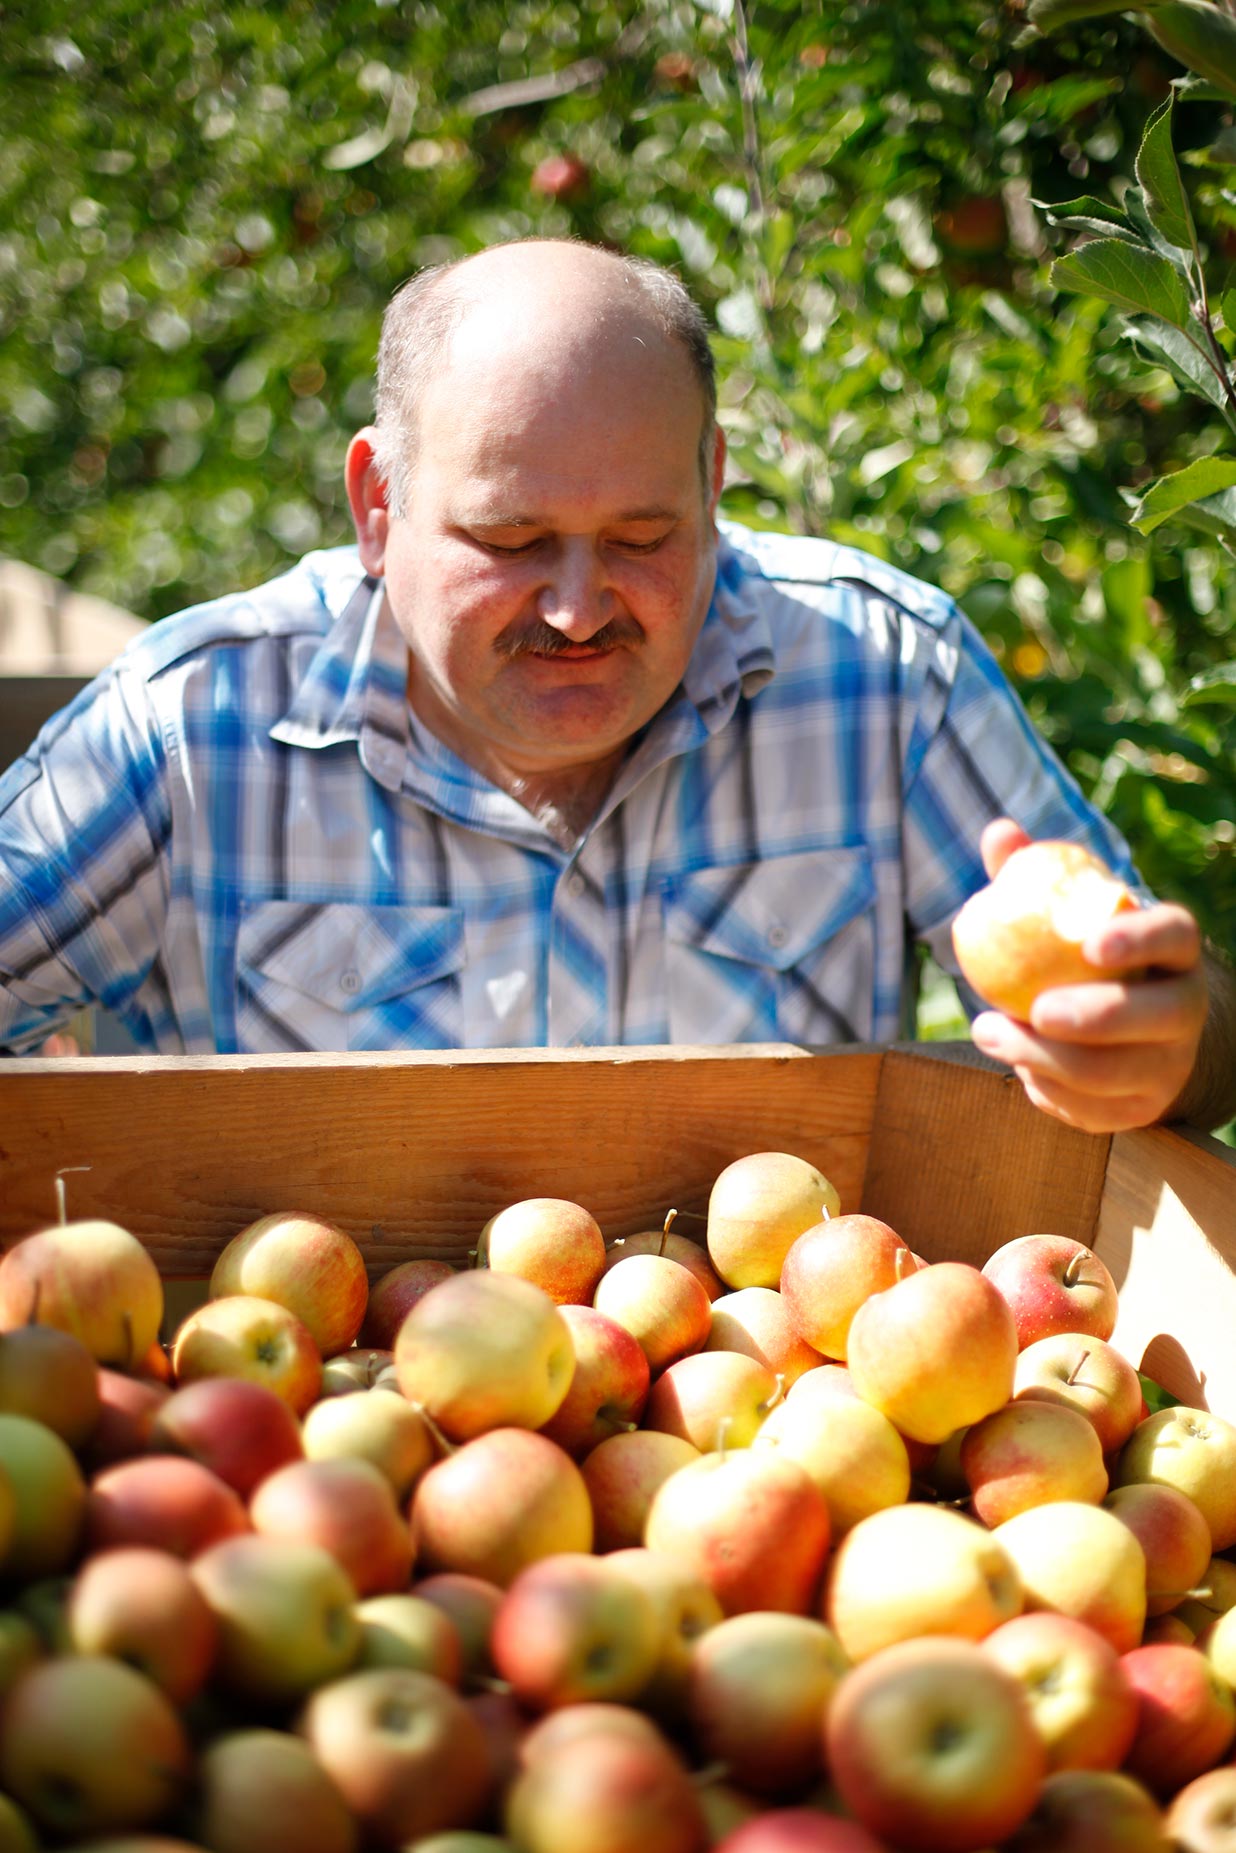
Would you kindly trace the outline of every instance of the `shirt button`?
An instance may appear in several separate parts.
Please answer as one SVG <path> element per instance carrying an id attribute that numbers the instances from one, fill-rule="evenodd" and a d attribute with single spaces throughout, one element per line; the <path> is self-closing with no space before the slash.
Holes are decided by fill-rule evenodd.
<path id="1" fill-rule="evenodd" d="M 355 996 L 361 988 L 361 977 L 358 971 L 354 969 L 348 969 L 341 974 L 340 981 L 340 988 L 347 996 Z"/>
<path id="2" fill-rule="evenodd" d="M 574 872 L 567 879 L 565 885 L 567 894 L 573 899 L 579 899 L 584 893 L 587 885 L 584 877 L 579 872 Z"/>
<path id="3" fill-rule="evenodd" d="M 768 944 L 774 948 L 779 949 L 785 946 L 789 937 L 787 928 L 779 923 L 775 923 L 768 930 L 766 935 Z"/>

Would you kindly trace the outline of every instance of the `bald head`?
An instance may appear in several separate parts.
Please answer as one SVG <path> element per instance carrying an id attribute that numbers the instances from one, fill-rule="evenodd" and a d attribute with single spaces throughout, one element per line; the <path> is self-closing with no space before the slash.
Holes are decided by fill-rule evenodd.
<path id="1" fill-rule="evenodd" d="M 527 239 L 419 273 L 395 296 L 385 316 L 378 362 L 375 455 L 393 513 L 404 511 L 415 461 L 421 404 L 430 386 L 457 372 L 475 390 L 482 381 L 499 397 L 507 380 L 543 380 L 547 393 L 564 377 L 623 375 L 634 366 L 652 376 L 684 373 L 697 387 L 701 425 L 699 447 L 701 481 L 707 493 L 712 464 L 716 382 L 705 322 L 678 279 L 659 266 L 575 242 Z"/>

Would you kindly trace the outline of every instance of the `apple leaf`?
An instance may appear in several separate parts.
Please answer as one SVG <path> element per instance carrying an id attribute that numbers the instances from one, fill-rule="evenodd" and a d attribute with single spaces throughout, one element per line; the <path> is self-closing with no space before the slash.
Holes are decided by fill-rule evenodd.
<path id="1" fill-rule="evenodd" d="M 1180 1399 L 1174 1396 L 1161 1385 L 1144 1373 L 1138 1373 L 1144 1399 L 1151 1415 L 1164 1409 L 1180 1405 Z"/>
<path id="2" fill-rule="evenodd" d="M 1230 548 L 1236 550 L 1236 491 L 1228 489 L 1189 503 L 1177 511 L 1177 518 L 1189 525 L 1217 538 Z"/>
<path id="3" fill-rule="evenodd" d="M 1164 258 L 1152 251 L 1131 251 L 1126 243 L 1114 238 L 1097 239 L 1056 260 L 1051 267 L 1051 280 L 1054 286 L 1099 297 L 1128 312 L 1151 314 L 1182 330 L 1187 324 L 1191 307 L 1184 277 Z"/>
<path id="4" fill-rule="evenodd" d="M 1050 224 L 1080 232 L 1088 232 L 1140 244 L 1145 242 L 1139 231 L 1133 227 L 1120 209 L 1093 196 L 1086 195 L 1068 201 L 1055 203 L 1034 199 L 1030 202 L 1042 212 Z"/>
<path id="5" fill-rule="evenodd" d="M 1227 410 L 1227 392 L 1203 346 L 1199 335 L 1193 337 L 1187 332 L 1146 318 L 1131 318 L 1126 325 L 1126 335 L 1148 358 L 1166 367 L 1178 381 L 1221 410 Z"/>
<path id="6" fill-rule="evenodd" d="M 1236 460 L 1218 457 L 1207 457 L 1158 479 L 1144 493 L 1131 514 L 1132 525 L 1144 534 L 1148 534 L 1188 504 L 1236 485 Z"/>
<path id="7" fill-rule="evenodd" d="M 1188 198 L 1183 185 L 1173 146 L 1173 99 L 1170 95 L 1166 102 L 1151 116 L 1135 161 L 1135 171 L 1142 190 L 1147 215 L 1156 228 L 1173 246 L 1196 252 L 1196 234 Z"/>
<path id="8" fill-rule="evenodd" d="M 1216 86 L 1227 96 L 1236 96 L 1236 21 L 1211 0 L 1171 0 L 1148 11 L 1147 26 L 1157 43 L 1185 66 Z"/>
<path id="9" fill-rule="evenodd" d="M 1193 678 L 1181 699 L 1181 705 L 1188 706 L 1210 703 L 1236 708 L 1236 664 L 1229 663 L 1220 665 Z"/>
<path id="10" fill-rule="evenodd" d="M 1128 0 L 1032 0 L 1027 11 L 1027 19 L 1044 34 L 1080 20 L 1098 17 L 1128 10 Z"/>

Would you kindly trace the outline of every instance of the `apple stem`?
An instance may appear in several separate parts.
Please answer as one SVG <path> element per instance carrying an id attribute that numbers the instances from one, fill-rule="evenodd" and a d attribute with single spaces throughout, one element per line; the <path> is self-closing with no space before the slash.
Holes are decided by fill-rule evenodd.
<path id="1" fill-rule="evenodd" d="M 479 1241 L 476 1246 L 469 1248 L 466 1253 L 469 1266 L 475 1269 L 485 1267 L 487 1263 L 483 1255 L 483 1245 Z"/>
<path id="2" fill-rule="evenodd" d="M 658 1255 L 664 1255 L 665 1243 L 666 1238 L 671 1231 L 671 1227 L 678 1214 L 677 1208 L 670 1208 L 665 1217 L 660 1241 L 658 1247 Z"/>
<path id="3" fill-rule="evenodd" d="M 59 1226 L 67 1226 L 67 1214 L 66 1191 L 63 1179 L 69 1173 L 90 1171 L 91 1167 L 86 1165 L 77 1165 L 60 1168 L 55 1174 L 54 1182 Z"/>
<path id="4" fill-rule="evenodd" d="M 783 1373 L 777 1373 L 775 1379 L 775 1388 L 770 1397 L 757 1406 L 757 1411 L 762 1417 L 766 1417 L 778 1404 L 783 1398 L 785 1387 L 785 1378 Z"/>
<path id="5" fill-rule="evenodd" d="M 1066 1381 L 1066 1387 L 1072 1387 L 1076 1385 L 1080 1373 L 1090 1354 L 1087 1348 L 1080 1356 Z"/>
<path id="6" fill-rule="evenodd" d="M 733 1418 L 727 1414 L 719 1419 L 717 1430 L 717 1443 L 715 1451 L 722 1460 L 726 1457 L 726 1443 Z"/>
<path id="7" fill-rule="evenodd" d="M 475 1690 L 504 1694 L 509 1694 L 512 1690 L 511 1683 L 495 1675 L 491 1675 L 478 1672 L 470 1676 L 468 1684 Z"/>
<path id="8" fill-rule="evenodd" d="M 1166 1599 L 1178 1602 L 1188 1599 L 1201 1600 L 1212 1597 L 1214 1592 L 1209 1588 L 1195 1588 L 1182 1590 L 1148 1590 L 1148 1599 L 1156 1601 Z"/>
<path id="9" fill-rule="evenodd" d="M 690 1772 L 690 1780 L 698 1787 L 706 1787 L 727 1780 L 731 1773 L 731 1766 L 723 1762 L 716 1762 Z"/>
<path id="10" fill-rule="evenodd" d="M 423 1403 L 418 1401 L 412 1401 L 411 1406 L 421 1417 L 441 1454 L 445 1456 L 453 1455 L 458 1448 L 448 1439 Z"/>
<path id="11" fill-rule="evenodd" d="M 1088 1251 L 1083 1248 L 1079 1248 L 1070 1259 L 1062 1278 L 1064 1286 L 1070 1288 L 1077 1284 L 1080 1267 Z"/>

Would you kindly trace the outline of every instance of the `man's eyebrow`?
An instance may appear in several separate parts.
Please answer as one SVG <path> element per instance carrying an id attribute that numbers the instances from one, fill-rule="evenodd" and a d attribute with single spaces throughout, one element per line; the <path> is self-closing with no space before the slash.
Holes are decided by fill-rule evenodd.
<path id="1" fill-rule="evenodd" d="M 553 526 L 551 522 L 533 513 L 521 512 L 476 511 L 462 516 L 462 525 L 476 529 L 516 529 Z M 657 522 L 681 519 L 683 510 L 669 505 L 651 505 L 619 512 L 608 518 L 603 526 Z"/>

